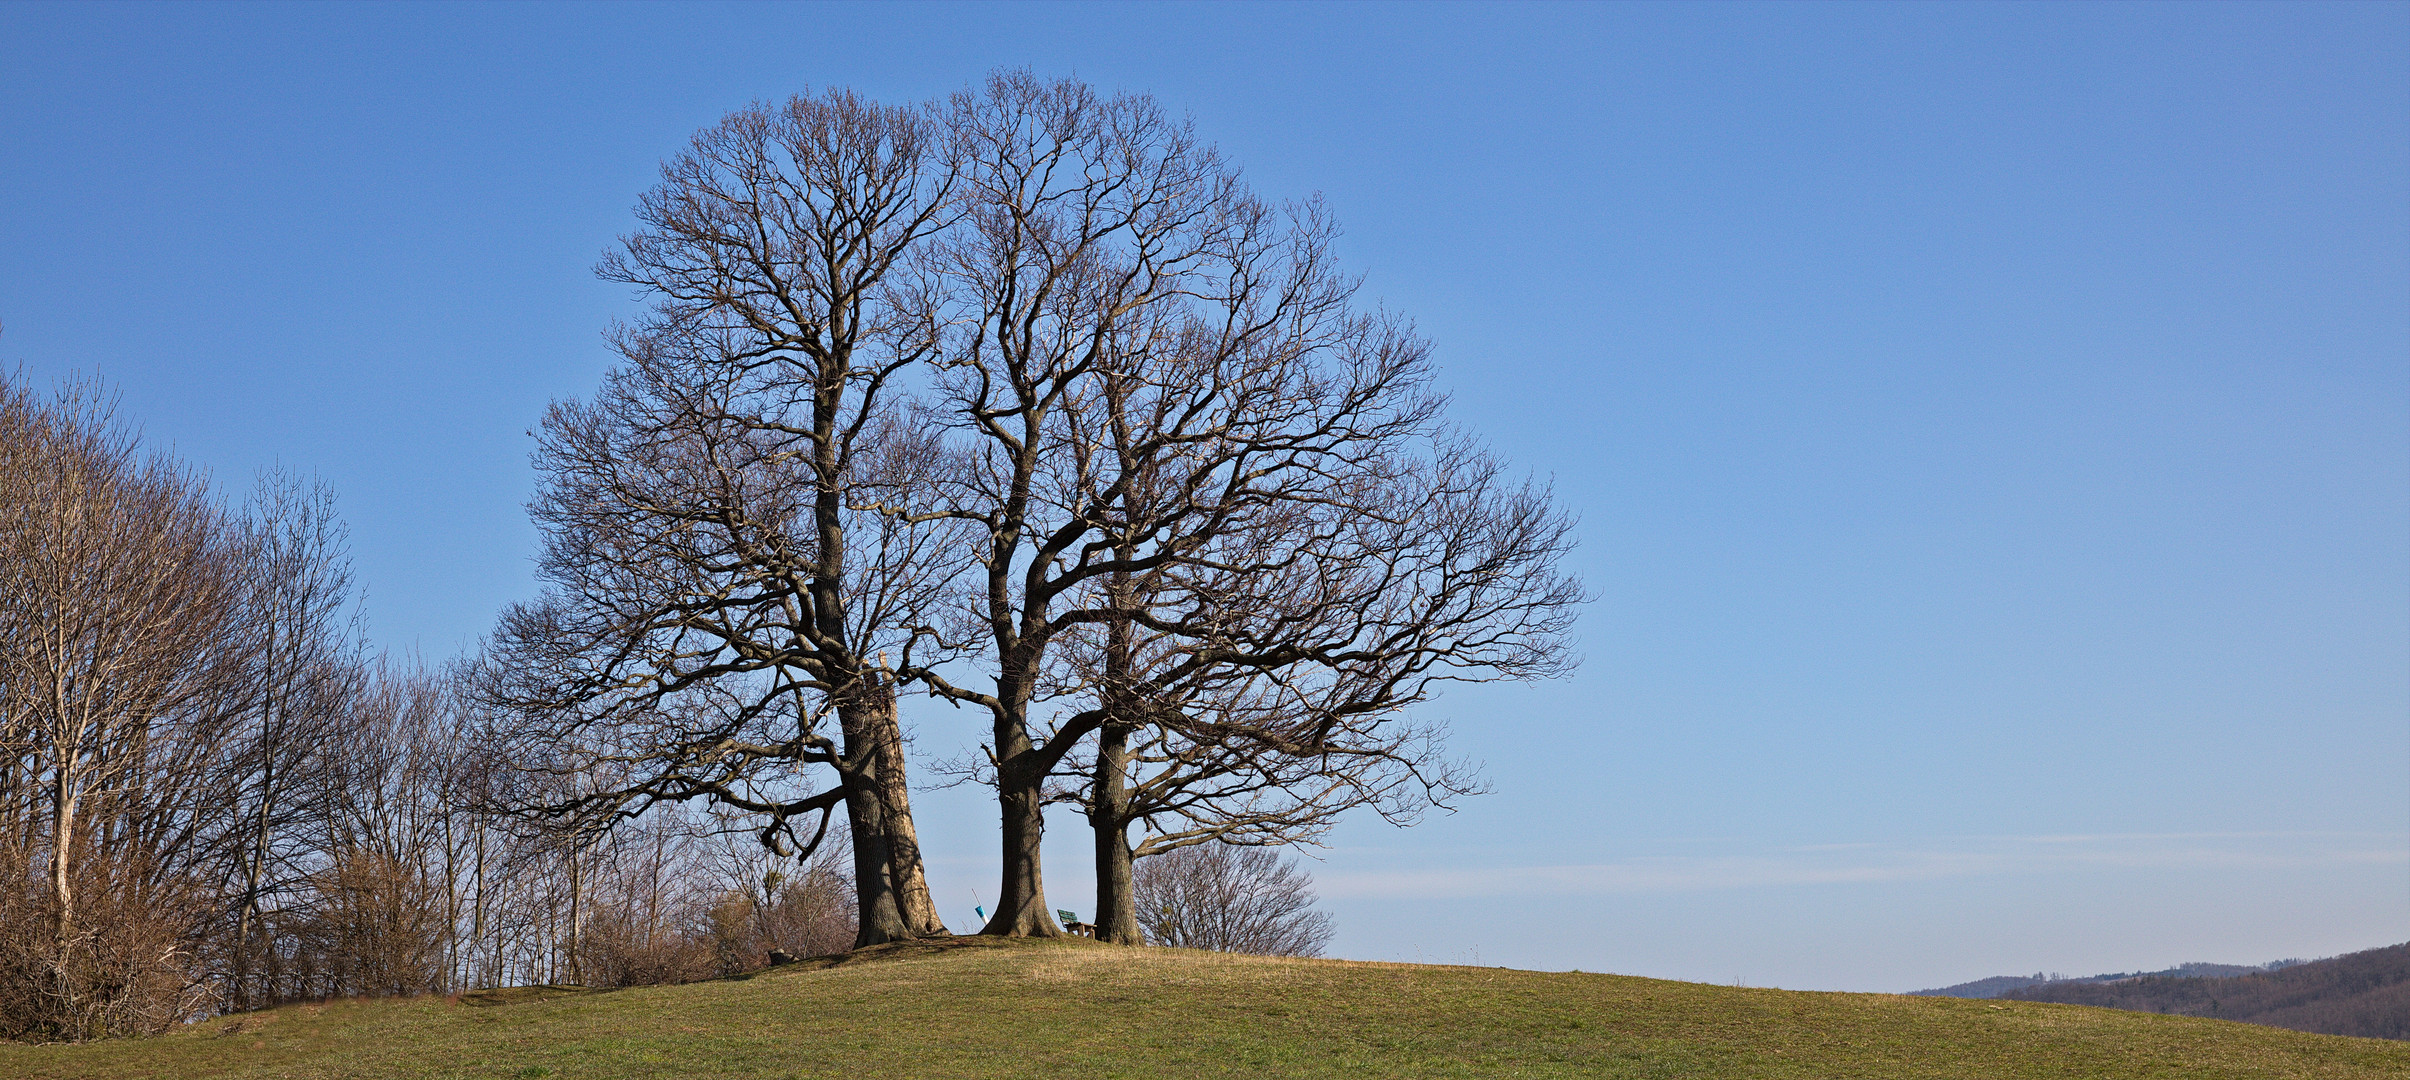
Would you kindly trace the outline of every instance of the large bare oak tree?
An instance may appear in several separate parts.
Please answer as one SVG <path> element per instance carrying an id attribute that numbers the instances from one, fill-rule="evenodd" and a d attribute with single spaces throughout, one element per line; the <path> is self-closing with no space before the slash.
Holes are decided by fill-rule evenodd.
<path id="1" fill-rule="evenodd" d="M 1073 770 L 1093 780 L 1082 800 L 1096 825 L 1100 934 L 1138 941 L 1130 897 L 1129 825 L 1179 813 L 1192 825 L 1147 850 L 1212 839 L 1269 843 L 1306 838 L 1344 808 L 1372 804 L 1397 817 L 1471 788 L 1467 776 L 1438 756 L 1431 728 L 1392 724 L 1439 680 L 1547 675 L 1559 669 L 1576 588 L 1558 569 L 1570 528 L 1540 491 L 1503 482 L 1494 463 L 1445 431 L 1424 344 L 1400 319 L 1360 310 L 1329 252 L 1335 230 L 1316 203 L 1277 208 L 1254 196 L 1226 163 L 1150 99 L 1007 71 L 953 100 L 948 120 L 962 145 L 964 218 L 929 247 L 933 323 L 944 326 L 934 415 L 952 436 L 940 510 L 980 532 L 979 581 L 966 636 L 983 644 L 992 690 L 918 671 L 935 694 L 988 711 L 993 735 L 974 771 L 998 789 L 1003 873 L 990 934 L 1054 934 L 1040 859 L 1045 804 L 1069 796 L 1049 781 Z"/>
<path id="2" fill-rule="evenodd" d="M 963 551 L 936 526 L 880 513 L 932 460 L 926 440 L 898 422 L 889 397 L 934 341 L 924 310 L 895 280 L 900 262 L 953 212 L 951 150 L 923 109 L 885 107 L 833 92 L 739 111 L 696 137 L 637 208 L 643 227 L 600 267 L 603 277 L 639 286 L 656 301 L 649 315 L 613 338 L 623 362 L 592 402 L 561 402 L 545 419 L 537 461 L 545 485 L 531 509 L 544 532 L 544 597 L 505 613 L 482 671 L 498 744 L 527 778 L 514 800 L 585 830 L 638 814 L 656 803 L 703 800 L 758 816 L 761 840 L 775 850 L 812 847 L 835 806 L 846 809 L 855 853 L 861 945 L 944 931 L 928 893 L 909 805 L 893 672 L 877 658 L 891 648 L 907 670 L 916 662 L 911 632 L 946 586 Z M 832 768 L 833 786 L 807 783 L 807 766 Z"/>
<path id="3" fill-rule="evenodd" d="M 1568 665 L 1565 636 L 1582 593 L 1559 563 L 1570 546 L 1570 523 L 1538 488 L 1508 478 L 1492 457 L 1445 436 L 1354 447 L 1321 459 L 1308 481 L 1279 492 L 1256 517 L 1203 551 L 1107 583 L 1109 620 L 1063 657 L 1103 717 L 1077 800 L 1095 833 L 1098 937 L 1133 944 L 1141 939 L 1131 886 L 1132 860 L 1200 843 L 1259 845 L 1312 842 L 1349 809 L 1367 808 L 1400 825 L 1478 788 L 1470 769 L 1443 754 L 1443 729 L 1410 714 L 1446 683 L 1546 678 Z"/>

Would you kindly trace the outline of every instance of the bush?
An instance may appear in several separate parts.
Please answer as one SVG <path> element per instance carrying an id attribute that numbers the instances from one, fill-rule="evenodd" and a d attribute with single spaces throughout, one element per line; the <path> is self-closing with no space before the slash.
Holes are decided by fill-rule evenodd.
<path id="1" fill-rule="evenodd" d="M 1307 873 L 1265 848 L 1202 843 L 1139 860 L 1133 870 L 1137 917 L 1151 944 L 1279 956 L 1320 956 L 1334 929 L 1330 915 L 1312 909 L 1316 899 Z"/>
<path id="2" fill-rule="evenodd" d="M 63 941 L 57 936 L 54 910 L 16 865 L 0 870 L 0 880 L 22 883 L 0 895 L 0 1036 L 80 1040 L 112 1035 L 154 1034 L 211 1011 L 219 1002 L 191 947 L 209 914 L 192 891 L 176 883 L 145 882 L 135 866 L 89 857 L 77 865 L 74 888 L 80 898 L 77 922 Z"/>

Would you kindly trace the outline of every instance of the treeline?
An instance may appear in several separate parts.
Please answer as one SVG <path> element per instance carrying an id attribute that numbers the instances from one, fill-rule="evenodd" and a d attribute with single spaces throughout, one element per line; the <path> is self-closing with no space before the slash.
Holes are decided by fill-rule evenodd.
<path id="1" fill-rule="evenodd" d="M 2190 962 L 2157 971 L 2104 973 L 2090 976 L 2072 976 L 2051 972 L 2037 972 L 2029 976 L 1995 976 L 1941 988 L 1913 991 L 1907 996 L 1943 996 L 1982 999 L 1999 997 L 2011 990 L 2048 984 L 2075 982 L 2098 983 L 2139 978 L 2146 976 L 2173 977 L 2225 978 L 2280 969 L 2310 962 L 2296 958 L 2259 965 L 2236 965 L 2201 962 Z"/>
<path id="2" fill-rule="evenodd" d="M 2143 976 L 2107 982 L 2064 982 L 2019 988 L 1997 995 L 2004 999 L 2053 1002 L 2234 1020 L 2310 1032 L 2392 1039 L 2410 1039 L 2410 942 L 2266 971 L 2223 977 Z"/>
<path id="3" fill-rule="evenodd" d="M 486 796 L 495 766 L 472 749 L 465 702 L 451 677 L 371 656 L 354 620 L 344 532 L 325 488 L 270 473 L 246 501 L 224 504 L 194 470 L 137 445 L 94 384 L 72 384 L 49 396 L 0 376 L 0 881 L 0 1034 L 74 1038 L 151 1031 L 209 1011 L 346 995 L 402 994 L 514 983 L 652 981 L 757 966 L 771 946 L 802 952 L 841 949 L 852 937 L 850 885 L 827 860 L 779 876 L 747 835 L 731 844 L 709 818 L 668 814 L 606 838 L 572 838 L 507 815 Z"/>

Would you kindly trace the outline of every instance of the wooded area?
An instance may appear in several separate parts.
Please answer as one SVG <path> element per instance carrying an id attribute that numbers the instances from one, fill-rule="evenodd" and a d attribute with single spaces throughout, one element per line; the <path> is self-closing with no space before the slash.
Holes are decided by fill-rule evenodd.
<path id="1" fill-rule="evenodd" d="M 2055 1002 L 2243 1021 L 2310 1032 L 2392 1039 L 2410 1039 L 2410 942 L 2261 972 L 2225 977 L 2143 976 L 2106 982 L 2070 981 L 2013 989 L 1998 996 L 2004 999 Z"/>
<path id="2" fill-rule="evenodd" d="M 591 398 L 556 401 L 537 433 L 541 595 L 506 609 L 479 654 L 431 667 L 377 657 L 358 629 L 343 527 L 323 486 L 272 473 L 238 506 L 168 456 L 143 451 L 94 384 L 0 393 L 0 864 L 23 887 L 0 894 L 0 1032 L 86 1038 L 296 999 L 545 982 L 672 982 L 817 952 L 948 933 L 931 900 L 911 808 L 904 696 L 980 714 L 990 735 L 975 758 L 937 768 L 995 790 L 1002 877 L 986 934 L 1057 936 L 1041 868 L 1046 807 L 1076 806 L 1092 825 L 1100 939 L 1312 955 L 1330 933 L 1297 871 L 1256 848 L 1313 841 L 1357 807 L 1402 824 L 1480 788 L 1415 707 L 1448 683 L 1560 675 L 1580 587 L 1562 570 L 1571 521 L 1446 419 L 1427 345 L 1401 316 L 1363 306 L 1330 253 L 1336 228 L 1317 202 L 1272 203 L 1155 101 L 1009 71 L 941 102 L 889 107 L 838 90 L 733 112 L 668 160 L 602 277 L 639 287 L 651 305 L 609 338 L 621 361 Z"/>
<path id="3" fill-rule="evenodd" d="M 604 838 L 530 828 L 492 804 L 498 769 L 466 740 L 468 704 L 447 672 L 399 666 L 371 656 L 357 631 L 343 531 L 325 489 L 270 472 L 247 501 L 230 508 L 172 458 L 143 452 L 95 385 L 74 383 L 45 398 L 11 380 L 0 388 L 0 670 L 0 871 L 22 886 L 0 892 L 0 1033 L 74 1037 L 152 1031 L 202 1012 L 346 995 L 414 993 L 519 982 L 633 983 L 758 967 L 770 946 L 826 952 L 852 940 L 848 881 L 825 860 L 775 872 L 754 843 L 729 844 L 726 823 L 701 815 L 660 815 Z"/>

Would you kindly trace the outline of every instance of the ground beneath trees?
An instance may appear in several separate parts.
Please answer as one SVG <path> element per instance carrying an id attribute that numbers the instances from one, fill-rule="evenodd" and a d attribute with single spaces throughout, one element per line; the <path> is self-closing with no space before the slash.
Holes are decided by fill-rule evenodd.
<path id="1" fill-rule="evenodd" d="M 881 948 L 717 982 L 607 992 L 529 987 L 442 998 L 301 1005 L 214 1020 L 166 1037 L 75 1046 L 0 1046 L 0 1076 L 33 1078 L 306 1077 L 618 1078 L 623 1077 L 1364 1077 L 1820 1077 L 2369 1078 L 2410 1076 L 2410 1043 L 2305 1034 L 2223 1021 L 2036 1003 L 1746 989 L 1589 974 L 1249 957 L 1098 945 L 1092 942 L 971 939 Z"/>

